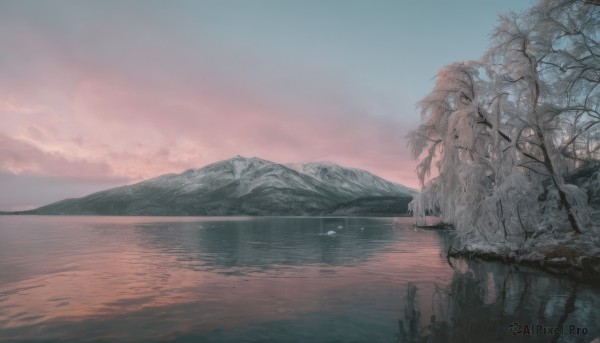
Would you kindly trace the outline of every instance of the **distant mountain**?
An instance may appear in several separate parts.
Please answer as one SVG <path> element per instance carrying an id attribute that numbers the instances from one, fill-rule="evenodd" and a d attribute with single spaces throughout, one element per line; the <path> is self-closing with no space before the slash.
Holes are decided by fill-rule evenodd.
<path id="1" fill-rule="evenodd" d="M 415 191 L 399 184 L 388 181 L 363 170 L 343 167 L 329 162 L 292 165 L 283 165 L 257 158 L 238 157 L 211 164 L 199 169 L 191 169 L 179 174 L 168 174 L 138 183 L 95 193 L 81 198 L 64 200 L 29 211 L 19 212 L 25 214 L 78 214 L 101 215 L 326 215 L 340 210 L 336 206 L 362 198 L 369 198 L 367 207 L 377 212 L 377 198 L 381 196 L 382 206 L 387 206 L 386 213 L 390 213 L 389 204 L 389 197 L 410 199 Z M 406 213 L 406 206 L 399 206 L 396 214 Z"/>

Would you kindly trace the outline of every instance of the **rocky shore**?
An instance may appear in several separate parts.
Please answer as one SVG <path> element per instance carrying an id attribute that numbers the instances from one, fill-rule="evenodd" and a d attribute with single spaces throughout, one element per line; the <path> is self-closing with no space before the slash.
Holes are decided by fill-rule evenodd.
<path id="1" fill-rule="evenodd" d="M 520 244 L 502 244 L 489 246 L 478 244 L 465 244 L 458 248 L 451 247 L 447 253 L 448 257 L 499 261 L 517 266 L 529 266 L 539 268 L 547 272 L 568 277 L 582 281 L 592 283 L 600 286 L 600 238 L 598 227 L 593 227 L 587 233 L 575 234 L 568 232 L 558 232 L 554 231 L 542 232 L 529 238 Z"/>

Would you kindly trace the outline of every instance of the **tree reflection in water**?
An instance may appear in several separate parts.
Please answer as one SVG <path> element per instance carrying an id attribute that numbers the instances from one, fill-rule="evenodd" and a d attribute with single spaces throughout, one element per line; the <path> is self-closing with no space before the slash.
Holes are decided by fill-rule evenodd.
<path id="1" fill-rule="evenodd" d="M 435 291 L 432 299 L 420 299 L 417 285 L 411 283 L 407 284 L 404 306 L 404 318 L 399 320 L 399 333 L 397 342 L 556 342 L 590 342 L 599 334 L 600 306 L 596 295 L 598 290 L 589 285 L 582 284 L 566 279 L 561 279 L 533 270 L 520 270 L 512 266 L 495 263 L 461 259 L 451 261 L 455 271 L 451 281 L 446 287 L 435 284 Z M 418 301 L 431 301 L 431 317 L 422 318 Z M 564 334 L 542 334 L 544 328 L 563 328 Z M 568 334 L 571 327 L 586 328 L 587 334 Z M 520 332 L 511 333 L 509 326 L 514 323 L 520 325 Z M 524 325 L 529 325 L 527 333 Z"/>

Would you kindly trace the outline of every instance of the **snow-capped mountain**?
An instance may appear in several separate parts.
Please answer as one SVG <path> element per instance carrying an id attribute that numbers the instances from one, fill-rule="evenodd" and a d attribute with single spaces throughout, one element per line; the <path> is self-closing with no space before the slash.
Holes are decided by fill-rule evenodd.
<path id="1" fill-rule="evenodd" d="M 416 192 L 402 185 L 391 182 L 372 174 L 367 171 L 359 169 L 343 167 L 331 162 L 312 162 L 303 164 L 293 164 L 285 165 L 299 172 L 313 177 L 328 184 L 333 184 L 337 187 L 339 192 L 346 192 L 354 195 L 362 192 L 363 196 L 374 195 L 388 195 L 400 193 L 411 194 Z"/>
<path id="2" fill-rule="evenodd" d="M 237 157 L 208 165 L 199 169 L 191 169 L 179 174 L 168 174 L 134 184 L 95 193 L 82 198 L 64 200 L 27 212 L 37 214 L 89 214 L 112 215 L 292 215 L 327 214 L 338 205 L 363 198 L 370 198 L 369 203 L 373 207 L 373 197 L 396 197 L 406 199 L 411 197 L 414 191 L 406 187 L 383 179 L 363 170 L 347 168 L 328 162 L 293 165 L 284 165 L 257 158 Z M 405 208 L 399 208 L 396 214 L 407 212 Z"/>

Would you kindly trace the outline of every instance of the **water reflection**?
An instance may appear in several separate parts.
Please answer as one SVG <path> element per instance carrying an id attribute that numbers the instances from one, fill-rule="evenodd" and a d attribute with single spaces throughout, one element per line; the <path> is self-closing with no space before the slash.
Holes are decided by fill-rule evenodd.
<path id="1" fill-rule="evenodd" d="M 503 265 L 454 260 L 452 269 L 440 252 L 446 250 L 451 240 L 447 235 L 412 229 L 411 219 L 309 218 L 117 218 L 95 217 L 0 217 L 0 341 L 88 342 L 99 341 L 251 342 L 255 341 L 300 342 L 306 341 L 407 342 L 488 341 L 516 341 L 508 332 L 508 325 L 515 321 L 586 326 L 591 336 L 598 335 L 599 290 L 528 270 L 515 270 Z M 319 235 L 331 229 L 339 231 L 335 238 Z M 577 341 L 575 336 L 560 336 L 561 342 Z M 544 342 L 548 338 L 532 337 Z"/>
<path id="2" fill-rule="evenodd" d="M 600 335 L 600 293 L 590 285 L 579 284 L 570 280 L 553 277 L 535 270 L 518 270 L 511 266 L 495 263 L 459 260 L 454 262 L 460 265 L 454 272 L 451 282 L 443 287 L 437 287 L 433 297 L 419 297 L 417 287 L 410 283 L 406 289 L 404 318 L 399 321 L 399 342 L 480 342 L 484 336 L 486 342 L 589 342 Z M 415 307 L 416 301 L 424 301 L 431 304 L 432 312 L 431 316 L 425 317 Z M 555 328 L 563 328 L 564 332 L 557 334 Z"/>
<path id="3" fill-rule="evenodd" d="M 346 265 L 364 261 L 373 254 L 386 248 L 394 242 L 393 237 L 398 238 L 399 234 L 393 231 L 393 222 L 366 218 L 341 219 L 337 218 L 305 218 L 301 219 L 279 218 L 257 218 L 244 221 L 232 222 L 224 220 L 205 222 L 171 223 L 167 226 L 163 223 L 147 223 L 135 226 L 142 242 L 153 249 L 158 248 L 168 254 L 178 254 L 178 261 L 187 262 L 188 266 L 211 269 L 217 272 L 240 272 L 240 267 L 245 271 L 265 270 L 279 267 L 320 263 L 335 265 Z M 338 231 L 335 237 L 326 236 L 324 233 L 331 230 Z"/>

